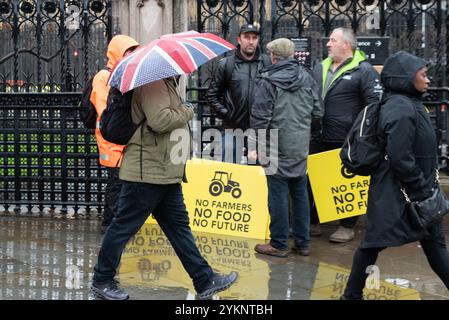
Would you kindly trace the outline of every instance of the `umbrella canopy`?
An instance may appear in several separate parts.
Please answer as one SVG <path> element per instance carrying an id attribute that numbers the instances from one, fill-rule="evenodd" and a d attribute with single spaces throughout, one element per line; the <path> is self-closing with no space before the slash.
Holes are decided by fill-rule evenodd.
<path id="1" fill-rule="evenodd" d="M 216 57 L 228 51 L 235 49 L 234 45 L 211 33 L 200 33 L 193 31 L 180 33 L 163 36 L 136 50 L 131 54 L 123 58 L 114 68 L 111 73 L 108 84 L 119 89 L 123 93 L 151 82 L 178 75 L 190 73 L 198 69 L 198 67 Z"/>

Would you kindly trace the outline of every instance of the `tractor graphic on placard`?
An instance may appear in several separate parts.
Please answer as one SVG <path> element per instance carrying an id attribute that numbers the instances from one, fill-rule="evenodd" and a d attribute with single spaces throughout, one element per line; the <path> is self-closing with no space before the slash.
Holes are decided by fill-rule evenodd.
<path id="1" fill-rule="evenodd" d="M 232 197 L 236 198 L 236 199 L 240 197 L 242 193 L 241 189 L 239 187 L 239 183 L 231 180 L 232 174 L 226 172 L 220 171 L 216 171 L 209 187 L 209 191 L 211 195 L 215 196 L 219 196 L 223 192 L 231 193 Z"/>
<path id="2" fill-rule="evenodd" d="M 357 175 L 351 172 L 345 167 L 343 163 L 341 163 L 341 174 L 344 178 L 349 179 L 351 179 Z"/>

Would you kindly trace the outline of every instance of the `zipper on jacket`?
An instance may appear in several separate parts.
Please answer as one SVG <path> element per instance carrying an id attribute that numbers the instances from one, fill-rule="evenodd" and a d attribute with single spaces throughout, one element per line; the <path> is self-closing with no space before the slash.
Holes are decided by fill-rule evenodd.
<path id="1" fill-rule="evenodd" d="M 141 129 L 141 134 L 140 149 L 140 168 L 141 180 L 143 180 L 143 130 L 144 126 L 142 124 Z"/>

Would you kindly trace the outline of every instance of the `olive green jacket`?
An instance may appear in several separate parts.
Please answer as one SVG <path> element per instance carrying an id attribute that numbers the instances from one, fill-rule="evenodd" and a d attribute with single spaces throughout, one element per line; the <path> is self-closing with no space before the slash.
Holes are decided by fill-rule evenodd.
<path id="1" fill-rule="evenodd" d="M 194 114 L 191 108 L 182 104 L 179 93 L 173 80 L 164 79 L 156 81 L 135 89 L 132 101 L 132 118 L 134 123 L 139 123 L 144 119 L 146 119 L 143 125 L 138 128 L 126 146 L 120 172 L 119 178 L 126 181 L 158 184 L 168 184 L 179 183 L 183 180 L 185 169 L 185 162 L 190 154 L 190 130 L 188 124 Z M 176 131 L 176 137 L 182 135 L 183 139 L 171 141 L 170 136 L 175 129 L 182 129 Z M 179 160 L 180 149 L 184 150 L 184 161 Z M 172 150 L 177 154 L 171 156 Z"/>

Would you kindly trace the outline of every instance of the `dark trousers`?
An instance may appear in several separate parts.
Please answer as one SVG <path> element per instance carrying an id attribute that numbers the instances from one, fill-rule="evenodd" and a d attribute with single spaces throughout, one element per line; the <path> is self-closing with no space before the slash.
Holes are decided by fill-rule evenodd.
<path id="1" fill-rule="evenodd" d="M 226 131 L 222 131 L 221 160 L 222 162 L 226 162 L 240 164 L 243 156 L 247 154 L 245 151 L 248 146 L 248 142 L 247 137 L 244 137 L 242 141 L 236 137 L 232 134 L 226 133 Z M 241 146 L 237 144 L 243 142 Z"/>
<path id="2" fill-rule="evenodd" d="M 102 224 L 107 226 L 111 224 L 113 217 L 117 215 L 118 207 L 118 201 L 122 185 L 122 181 L 119 178 L 119 172 L 120 168 L 113 168 L 107 167 L 106 170 L 107 170 L 108 178 L 105 193 L 105 207 L 103 213 L 103 220 Z"/>
<path id="3" fill-rule="evenodd" d="M 307 189 L 307 176 L 292 178 L 283 178 L 271 175 L 267 175 L 268 193 L 268 203 L 271 221 L 270 222 L 270 244 L 277 249 L 288 249 L 289 223 L 289 209 L 288 202 L 290 193 L 293 203 L 292 228 L 295 246 L 302 249 L 309 247 L 310 241 L 309 230 L 310 224 L 309 203 Z"/>
<path id="4" fill-rule="evenodd" d="M 447 250 L 443 233 L 443 223 L 441 222 L 431 227 L 431 235 L 424 238 L 420 241 L 421 246 L 432 269 L 440 278 L 449 290 L 449 253 Z M 380 252 L 386 248 L 382 247 L 380 248 L 358 248 L 354 256 L 352 268 L 344 294 L 345 297 L 349 299 L 360 299 L 364 296 L 362 292 L 365 286 L 365 282 L 369 274 L 366 273 L 366 268 L 371 265 L 374 265 Z"/>
<path id="5" fill-rule="evenodd" d="M 188 274 L 192 278 L 194 286 L 197 291 L 202 291 L 212 276 L 213 272 L 206 260 L 202 257 L 197 247 L 189 225 L 189 218 L 186 209 L 180 184 L 160 185 L 123 181 L 119 201 L 118 215 L 113 220 L 106 233 L 99 253 L 97 265 L 95 265 L 93 281 L 98 282 L 104 282 L 112 280 L 115 276 L 124 249 L 129 239 L 139 231 L 151 212 L 164 233 L 167 237 Z"/>
<path id="6" fill-rule="evenodd" d="M 311 141 L 310 146 L 310 154 L 313 154 L 331 150 L 341 148 L 343 144 L 339 143 L 335 143 L 318 141 Z M 307 189 L 308 187 L 310 212 L 311 217 L 310 218 L 311 224 L 319 224 L 319 220 L 316 207 L 314 200 L 313 195 L 310 184 L 308 182 Z M 340 226 L 347 228 L 354 228 L 360 216 L 351 217 L 339 220 Z"/>

